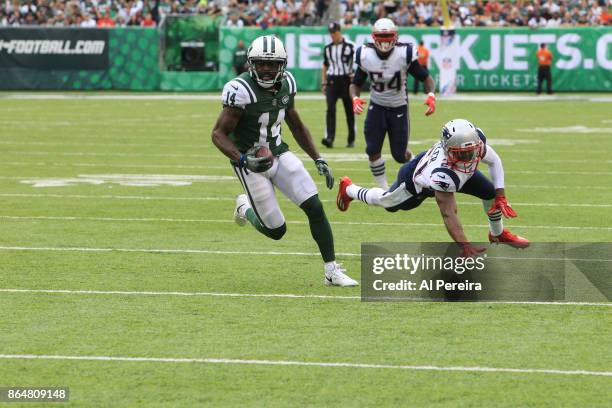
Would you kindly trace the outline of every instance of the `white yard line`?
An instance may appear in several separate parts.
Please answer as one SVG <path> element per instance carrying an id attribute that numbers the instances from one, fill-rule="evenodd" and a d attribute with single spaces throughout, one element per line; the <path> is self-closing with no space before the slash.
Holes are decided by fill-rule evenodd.
<path id="1" fill-rule="evenodd" d="M 360 296 L 325 295 L 307 294 L 276 294 L 254 293 L 200 292 L 164 291 L 143 291 L 87 290 L 49 289 L 6 288 L 0 288 L 0 293 L 26 294 L 31 293 L 35 294 L 82 295 L 154 296 L 195 297 L 226 297 L 237 298 L 304 299 L 345 300 L 361 300 Z M 557 302 L 535 301 L 482 301 L 472 303 L 495 304 L 540 305 L 579 306 L 595 306 L 612 307 L 612 302 L 605 303 L 599 302 Z M 427 301 L 432 301 L 429 299 L 410 298 L 407 300 L 414 301 L 418 300 Z"/>
<path id="2" fill-rule="evenodd" d="M 204 196 L 196 197 L 157 196 L 127 196 L 105 195 L 88 195 L 66 194 L 41 194 L 19 193 L 0 193 L 0 197 L 17 197 L 40 198 L 68 198 L 91 199 L 117 199 L 153 201 L 156 200 L 182 201 L 235 201 L 235 197 Z M 516 207 L 521 206 L 544 207 L 568 207 L 607 208 L 612 207 L 612 204 L 573 203 L 533 203 L 511 202 Z M 456 203 L 460 205 L 477 206 L 482 206 L 481 202 L 468 202 L 459 201 Z M 331 203 L 335 203 L 335 200 L 330 200 L 322 199 L 321 202 Z M 423 202 L 430 205 L 435 204 L 435 201 L 427 200 Z"/>
<path id="3" fill-rule="evenodd" d="M 196 254 L 229 255 L 248 255 L 271 256 L 298 256 L 319 257 L 320 253 L 310 252 L 276 251 L 240 251 L 193 249 L 161 249 L 151 248 L 147 249 L 141 248 L 106 248 L 84 247 L 44 247 L 22 246 L 0 246 L 0 251 L 38 251 L 61 252 L 95 252 L 108 253 L 112 252 L 135 253 L 154 253 L 177 254 L 189 253 Z M 588 258 L 557 258 L 527 257 L 499 257 L 489 256 L 488 259 L 521 260 L 571 261 L 590 262 L 612 262 L 612 259 Z M 340 252 L 335 254 L 341 257 L 361 257 L 360 253 L 344 253 Z"/>
<path id="4" fill-rule="evenodd" d="M 471 366 L 445 366 L 423 365 L 402 365 L 342 362 L 321 362 L 274 360 L 253 360 L 218 358 L 196 358 L 144 357 L 104 356 L 62 355 L 4 354 L 0 354 L 0 359 L 9 360 L 49 360 L 72 361 L 103 361 L 126 362 L 172 363 L 184 364 L 188 363 L 197 364 L 219 364 L 242 365 L 319 367 L 334 368 L 404 370 L 409 371 L 428 371 L 498 373 L 527 374 L 562 375 L 577 376 L 602 376 L 607 377 L 612 376 L 612 371 L 566 370 L 533 368 L 514 368 Z"/>
<path id="5" fill-rule="evenodd" d="M 56 152 L 48 151 L 6 151 L 4 155 L 31 156 L 64 156 L 87 157 L 144 157 L 167 158 L 186 158 L 209 159 L 220 159 L 221 155 L 213 153 L 211 154 L 165 153 L 149 153 L 127 152 L 64 152 L 60 151 Z M 535 170 L 531 171 L 523 170 L 509 170 L 508 173 L 523 174 L 540 174 L 563 175 L 586 175 L 611 176 L 612 172 L 594 171 L 542 171 Z M 332 157 L 327 157 L 329 162 L 333 163 L 342 162 L 358 162 L 362 160 L 354 157 L 346 158 L 340 157 L 336 158 Z M 298 157 L 307 160 L 306 158 L 298 154 Z M 516 161 L 520 163 L 526 162 L 518 159 Z"/>
<path id="6" fill-rule="evenodd" d="M 230 169 L 229 163 L 226 165 L 170 165 L 158 164 L 127 164 L 87 163 L 62 163 L 56 162 L 52 163 L 40 162 L 27 162 L 14 161 L 10 162 L 3 162 L 4 165 L 18 166 L 22 167 L 43 166 L 66 167 L 99 167 L 130 168 L 151 168 L 155 169 L 170 168 L 186 168 L 209 169 Z M 553 163 L 566 164 L 570 163 L 574 164 L 595 163 L 595 160 L 567 160 L 545 159 L 540 160 L 536 159 L 504 159 L 503 162 L 545 164 Z M 366 163 L 365 157 L 363 160 L 363 166 L 355 168 L 341 167 L 341 171 L 360 172 L 371 172 Z M 612 160 L 597 160 L 598 164 L 604 163 L 611 164 Z M 178 147 L 190 147 L 187 145 L 179 145 L 175 144 L 167 146 Z M 328 162 L 344 162 L 341 160 L 336 160 L 332 158 Z M 360 160 L 352 160 L 351 163 L 358 163 Z M 144 147 L 150 147 L 150 145 L 141 145 Z M 302 157 L 303 162 L 308 158 Z M 105 143 L 100 146 L 108 146 Z M 219 159 L 224 159 L 220 155 Z"/>
<path id="7" fill-rule="evenodd" d="M 22 216 L 0 215 L 0 219 L 15 220 L 41 220 L 64 221 L 89 221 L 112 222 L 157 222 L 214 224 L 219 223 L 232 224 L 235 222 L 230 219 L 191 219 L 169 218 L 130 218 L 108 217 L 90 217 L 68 216 Z M 410 227 L 437 227 L 444 228 L 443 223 L 385 222 L 333 221 L 333 225 L 366 226 L 387 226 Z M 573 230 L 593 230 L 612 231 L 612 227 L 591 227 L 543 225 L 516 225 L 514 223 L 512 227 L 526 229 L 550 229 Z M 463 224 L 464 227 L 483 228 L 489 229 L 489 225 L 479 224 Z M 298 225 L 308 225 L 308 221 L 286 221 L 287 224 Z"/>

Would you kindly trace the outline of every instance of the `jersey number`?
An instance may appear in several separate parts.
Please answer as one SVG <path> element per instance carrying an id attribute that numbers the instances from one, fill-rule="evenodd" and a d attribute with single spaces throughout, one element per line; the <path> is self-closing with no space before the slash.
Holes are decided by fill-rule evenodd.
<path id="1" fill-rule="evenodd" d="M 226 97 L 225 104 L 225 105 L 234 106 L 235 104 L 236 93 L 232 93 L 228 92 Z"/>
<path id="2" fill-rule="evenodd" d="M 285 110 L 281 108 L 278 112 L 277 120 L 271 125 L 269 124 L 270 118 L 269 112 L 265 112 L 259 117 L 258 121 L 260 124 L 260 128 L 259 145 L 262 145 L 270 147 L 277 147 L 280 143 L 281 125 L 285 115 Z"/>
<path id="3" fill-rule="evenodd" d="M 401 75 L 400 71 L 396 71 L 391 79 L 388 83 L 382 82 L 381 81 L 383 74 L 382 72 L 374 72 L 370 71 L 369 74 L 372 85 L 372 89 L 378 92 L 383 92 L 387 89 L 388 90 L 393 90 L 400 91 L 401 87 Z"/>

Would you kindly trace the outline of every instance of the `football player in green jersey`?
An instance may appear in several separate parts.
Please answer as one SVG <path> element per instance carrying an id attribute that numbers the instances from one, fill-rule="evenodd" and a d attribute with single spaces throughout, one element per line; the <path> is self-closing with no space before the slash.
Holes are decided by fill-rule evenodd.
<path id="1" fill-rule="evenodd" d="M 281 137 L 281 123 L 285 121 L 299 146 L 313 159 L 319 174 L 325 176 L 327 188 L 333 188 L 333 176 L 328 164 L 320 157 L 308 129 L 301 120 L 295 108 L 294 100 L 297 89 L 295 79 L 286 69 L 287 54 L 281 41 L 272 35 L 257 37 L 246 52 L 249 71 L 240 75 L 227 83 L 222 92 L 223 107 L 212 132 L 212 141 L 229 159 L 245 193 L 238 196 L 234 216 L 235 221 L 242 226 L 249 222 L 261 233 L 277 241 L 286 233 L 286 224 L 275 195 L 274 186 L 307 214 L 312 235 L 318 246 L 324 262 L 325 285 L 354 286 L 359 283 L 349 277 L 335 260 L 333 235 L 314 182 L 301 161 L 291 152 Z M 253 148 L 267 147 L 274 157 L 253 155 Z"/>

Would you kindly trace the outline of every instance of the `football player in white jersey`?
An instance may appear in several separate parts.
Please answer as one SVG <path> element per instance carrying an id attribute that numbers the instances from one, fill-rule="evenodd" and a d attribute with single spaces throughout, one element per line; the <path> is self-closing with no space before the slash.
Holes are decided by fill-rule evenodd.
<path id="1" fill-rule="evenodd" d="M 472 195 L 482 199 L 485 212 L 489 220 L 489 242 L 494 243 L 503 243 L 518 248 L 529 247 L 529 240 L 511 233 L 503 226 L 502 216 L 516 218 L 516 213 L 506 200 L 504 185 L 504 172 L 501 159 L 491 146 L 487 145 L 484 133 L 467 120 L 457 119 L 449 122 L 443 127 L 440 141 L 427 151 L 421 153 L 400 168 L 397 179 L 393 185 L 386 191 L 380 188 L 363 188 L 354 184 L 348 177 L 341 178 L 339 192 L 337 198 L 337 206 L 342 211 L 346 211 L 351 201 L 356 199 L 371 205 L 380 206 L 391 212 L 416 208 L 428 197 L 435 197 L 448 232 L 452 239 L 460 245 L 465 256 L 471 256 L 485 250 L 470 245 L 458 218 L 455 197 L 455 192 Z M 480 161 L 488 165 L 492 181 L 486 178 L 477 168 Z"/>
<path id="2" fill-rule="evenodd" d="M 365 102 L 360 96 L 361 89 L 368 77 L 370 81 L 370 101 L 364 127 L 366 146 L 371 171 L 379 187 L 388 189 L 385 173 L 385 162 L 381 155 L 382 147 L 387 132 L 392 155 L 397 162 L 402 163 L 409 161 L 412 155 L 407 148 L 410 130 L 407 105 L 406 76 L 408 72 L 418 80 L 424 81 L 425 91 L 428 95 L 425 103 L 428 107 L 425 114 L 428 116 L 435 112 L 435 82 L 426 69 L 418 63 L 417 49 L 411 44 L 398 43 L 398 29 L 390 19 L 382 18 L 375 22 L 372 32 L 373 44 L 366 44 L 356 49 L 355 58 L 357 69 L 349 90 L 353 103 L 353 109 L 356 114 L 363 114 Z"/>

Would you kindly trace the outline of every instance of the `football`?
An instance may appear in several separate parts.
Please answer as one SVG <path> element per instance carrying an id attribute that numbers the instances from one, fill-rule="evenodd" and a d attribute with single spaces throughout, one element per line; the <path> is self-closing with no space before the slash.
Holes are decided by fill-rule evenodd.
<path id="1" fill-rule="evenodd" d="M 274 158 L 274 157 L 270 149 L 264 146 L 260 146 L 255 152 L 255 157 L 259 158 L 262 157 L 270 157 L 273 164 Z"/>

